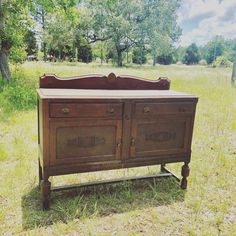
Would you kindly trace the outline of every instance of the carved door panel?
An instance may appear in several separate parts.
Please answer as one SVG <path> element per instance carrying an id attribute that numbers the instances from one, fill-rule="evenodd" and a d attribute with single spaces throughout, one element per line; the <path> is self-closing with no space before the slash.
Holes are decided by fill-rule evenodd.
<path id="1" fill-rule="evenodd" d="M 130 158 L 145 158 L 171 154 L 187 153 L 190 146 L 190 139 L 191 135 L 190 130 L 190 123 L 191 121 L 190 117 L 171 117 L 160 116 L 156 119 L 148 120 L 149 119 L 141 120 L 133 120 L 131 132 L 130 153 Z"/>
<path id="2" fill-rule="evenodd" d="M 94 162 L 107 161 L 120 161 L 121 137 L 121 120 L 91 120 L 69 121 L 65 122 L 53 120 L 50 124 L 50 131 L 52 135 L 50 137 L 50 164 L 66 164 Z"/>

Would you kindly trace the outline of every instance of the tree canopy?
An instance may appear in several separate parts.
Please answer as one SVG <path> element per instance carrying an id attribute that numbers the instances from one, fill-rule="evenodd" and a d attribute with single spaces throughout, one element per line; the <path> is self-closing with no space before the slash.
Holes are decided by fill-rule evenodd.
<path id="1" fill-rule="evenodd" d="M 128 64 L 131 61 L 139 64 L 150 63 L 169 64 L 180 61 L 189 65 L 198 63 L 201 60 L 213 65 L 232 64 L 236 49 L 236 39 L 230 40 L 226 40 L 220 36 L 216 36 L 205 45 L 199 47 L 195 44 L 192 44 L 187 47 L 178 47 L 177 49 L 175 44 L 178 40 L 181 34 L 181 30 L 177 22 L 177 10 L 180 5 L 181 0 L 0 0 L 0 69 L 2 77 L 6 80 L 10 80 L 11 76 L 9 68 L 9 60 L 14 63 L 18 63 L 24 61 L 28 54 L 37 57 L 40 49 L 45 61 L 52 58 L 59 61 L 68 60 L 76 60 L 88 63 L 99 57 L 101 62 L 110 60 L 120 66 L 124 63 L 124 55 Z"/>
<path id="2" fill-rule="evenodd" d="M 198 48 L 196 44 L 195 43 L 191 44 L 191 45 L 187 47 L 184 58 L 184 62 L 188 65 L 193 64 L 197 64 L 199 62 L 200 56 Z"/>

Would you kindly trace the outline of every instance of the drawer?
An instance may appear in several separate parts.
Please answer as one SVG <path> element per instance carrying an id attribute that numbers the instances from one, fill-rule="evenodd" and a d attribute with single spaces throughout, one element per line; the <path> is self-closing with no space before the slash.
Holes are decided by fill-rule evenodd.
<path id="1" fill-rule="evenodd" d="M 50 117 L 72 117 L 85 118 L 106 117 L 116 119 L 120 119 L 122 115 L 122 103 L 100 103 L 102 104 L 96 103 L 98 104 L 92 103 L 93 104 L 87 103 L 51 103 L 50 106 Z"/>
<path id="2" fill-rule="evenodd" d="M 192 103 L 185 102 L 167 103 L 163 102 L 161 103 L 136 103 L 135 110 L 135 118 L 144 117 L 146 118 L 150 116 L 161 114 L 174 114 L 172 113 L 183 114 L 192 113 L 194 110 L 194 104 Z"/>

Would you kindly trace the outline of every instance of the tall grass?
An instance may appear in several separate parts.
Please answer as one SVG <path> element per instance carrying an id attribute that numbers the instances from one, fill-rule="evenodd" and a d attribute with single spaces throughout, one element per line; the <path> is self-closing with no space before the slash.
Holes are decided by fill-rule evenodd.
<path id="1" fill-rule="evenodd" d="M 1 108 L 0 123 L 0 208 L 0 235 L 18 234 L 23 235 L 178 235 L 235 235 L 236 229 L 236 141 L 236 90 L 231 88 L 230 81 L 231 69 L 217 68 L 209 68 L 201 66 L 171 66 L 116 68 L 108 66 L 75 64 L 71 66 L 66 64 L 25 63 L 23 67 L 13 72 L 14 82 L 10 85 L 3 85 L 0 94 Z M 48 72 L 63 76 L 80 75 L 94 73 L 108 74 L 112 71 L 118 75 L 127 74 L 153 79 L 163 76 L 169 77 L 172 81 L 171 88 L 176 90 L 194 94 L 200 97 L 197 109 L 192 149 L 192 160 L 190 164 L 190 172 L 188 191 L 181 190 L 176 182 L 171 179 L 159 180 L 153 183 L 142 181 L 134 183 L 125 183 L 53 193 L 52 198 L 52 209 L 48 212 L 42 212 L 40 194 L 38 189 L 37 164 L 37 124 L 35 104 L 35 89 L 38 85 L 38 76 Z M 120 177 L 130 175 L 138 175 L 157 172 L 160 167 L 153 167 L 111 171 L 55 177 L 51 180 L 54 185 L 91 181 L 99 179 Z M 181 164 L 170 164 L 170 168 L 179 174 Z M 32 99 L 25 98 L 24 88 Z M 12 111 L 4 115 L 11 107 Z"/>

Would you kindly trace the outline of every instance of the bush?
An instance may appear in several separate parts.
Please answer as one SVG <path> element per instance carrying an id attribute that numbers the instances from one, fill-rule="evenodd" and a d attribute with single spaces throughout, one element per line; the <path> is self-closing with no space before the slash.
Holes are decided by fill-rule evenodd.
<path id="1" fill-rule="evenodd" d="M 11 49 L 10 57 L 10 61 L 15 64 L 19 63 L 23 63 L 27 58 L 26 49 L 23 45 L 22 47 L 15 47 Z"/>
<path id="2" fill-rule="evenodd" d="M 1 86 L 0 91 L 0 101 L 2 109 L 2 110 L 6 111 L 23 110 L 31 109 L 35 107 L 37 99 L 36 98 L 36 93 L 34 84 L 30 83 L 33 81 L 26 81 L 25 76 L 21 71 L 17 71 L 12 77 L 12 81 L 9 83 L 2 83 L 0 86 Z"/>
<path id="3" fill-rule="evenodd" d="M 164 65 L 169 65 L 173 62 L 173 58 L 172 54 L 167 54 L 169 55 L 161 55 L 157 57 L 157 63 Z"/>
<path id="4" fill-rule="evenodd" d="M 205 65 L 203 66 L 207 65 L 207 61 L 204 59 L 203 59 L 199 61 L 199 65 Z"/>
<path id="5" fill-rule="evenodd" d="M 147 53 L 145 49 L 144 50 L 144 46 L 143 48 L 134 48 L 133 50 L 132 59 L 133 63 L 138 64 L 145 64 L 147 61 L 146 55 Z"/>
<path id="6" fill-rule="evenodd" d="M 232 66 L 232 62 L 231 62 L 228 60 L 227 59 L 225 56 L 218 56 L 215 61 L 214 61 L 212 66 L 215 67 L 228 67 Z"/>

